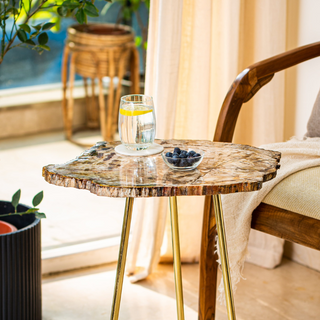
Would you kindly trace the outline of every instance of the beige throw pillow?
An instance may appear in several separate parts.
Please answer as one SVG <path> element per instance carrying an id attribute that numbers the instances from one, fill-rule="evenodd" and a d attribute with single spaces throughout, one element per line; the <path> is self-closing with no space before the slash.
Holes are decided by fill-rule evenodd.
<path id="1" fill-rule="evenodd" d="M 315 101 L 315 102 L 309 119 L 307 125 L 307 132 L 305 136 L 306 137 L 320 137 L 320 90 Z"/>

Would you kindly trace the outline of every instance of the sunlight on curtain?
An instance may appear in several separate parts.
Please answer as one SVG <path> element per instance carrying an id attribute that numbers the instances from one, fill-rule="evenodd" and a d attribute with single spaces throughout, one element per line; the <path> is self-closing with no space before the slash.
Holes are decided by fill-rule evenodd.
<path id="1" fill-rule="evenodd" d="M 254 62 L 285 51 L 286 37 L 286 0 L 271 1 L 255 0 L 153 0 L 151 2 L 146 74 L 146 84 L 145 93 L 154 96 L 157 121 L 157 138 L 196 139 L 212 139 L 219 111 L 225 96 L 232 82 L 240 71 Z M 172 260 L 170 232 L 167 214 L 168 208 L 168 198 L 137 200 L 137 215 L 129 251 L 127 273 L 131 274 L 131 281 L 136 281 L 147 276 L 160 259 L 160 248 L 163 261 Z M 264 88 L 264 92 L 252 103 L 247 105 L 236 129 L 236 141 L 255 145 L 280 141 L 283 137 L 284 83 L 284 75 L 277 75 L 277 79 Z M 203 197 L 178 197 L 181 250 L 182 261 L 191 262 L 199 260 L 202 219 Z M 253 104 L 257 105 L 253 112 Z"/>

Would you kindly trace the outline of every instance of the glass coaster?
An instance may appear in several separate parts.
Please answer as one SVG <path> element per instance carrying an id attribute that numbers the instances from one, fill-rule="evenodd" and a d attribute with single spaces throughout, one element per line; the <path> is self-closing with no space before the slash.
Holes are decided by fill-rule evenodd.
<path id="1" fill-rule="evenodd" d="M 156 154 L 160 153 L 164 150 L 163 146 L 159 145 L 160 144 L 153 143 L 150 147 L 144 150 L 130 150 L 126 148 L 123 144 L 121 144 L 115 147 L 115 151 L 118 153 L 122 155 L 131 156 L 147 156 Z"/>

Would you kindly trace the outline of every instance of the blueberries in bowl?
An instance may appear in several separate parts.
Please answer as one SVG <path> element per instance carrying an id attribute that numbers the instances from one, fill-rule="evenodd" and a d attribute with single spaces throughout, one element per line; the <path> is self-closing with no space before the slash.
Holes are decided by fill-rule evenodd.
<path id="1" fill-rule="evenodd" d="M 179 149 L 181 148 L 176 147 L 172 152 L 170 151 L 164 152 L 163 151 L 162 156 L 165 162 L 170 168 L 178 170 L 191 170 L 196 168 L 201 162 L 203 158 L 204 154 L 204 152 L 200 150 L 193 150 L 189 149 L 188 151 L 184 150 Z"/>

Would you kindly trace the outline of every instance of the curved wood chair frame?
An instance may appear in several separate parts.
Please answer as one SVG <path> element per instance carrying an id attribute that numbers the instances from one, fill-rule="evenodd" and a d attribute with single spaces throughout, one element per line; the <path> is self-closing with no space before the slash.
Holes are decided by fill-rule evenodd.
<path id="1" fill-rule="evenodd" d="M 257 63 L 247 68 L 238 75 L 228 92 L 222 106 L 215 131 L 214 141 L 227 142 L 232 142 L 233 137 L 236 124 L 242 105 L 249 100 L 265 85 L 272 80 L 274 74 L 303 62 L 320 56 L 320 41 L 309 45 L 303 46 Z M 251 228 L 315 249 L 320 250 L 320 221 L 286 210 L 262 203 L 253 211 Z M 199 320 L 214 320 L 216 311 L 216 291 L 217 273 L 218 267 L 216 254 L 212 254 L 215 250 L 216 227 L 212 196 L 206 196 L 205 201 L 201 246 L 200 269 L 199 306 L 198 305 Z"/>

